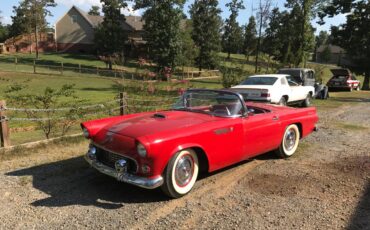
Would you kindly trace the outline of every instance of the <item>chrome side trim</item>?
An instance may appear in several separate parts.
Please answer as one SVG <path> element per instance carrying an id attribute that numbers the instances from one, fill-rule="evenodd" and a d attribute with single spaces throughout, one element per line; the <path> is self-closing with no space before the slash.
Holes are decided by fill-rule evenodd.
<path id="1" fill-rule="evenodd" d="M 92 167 L 96 169 L 100 172 L 107 175 L 117 179 L 118 181 L 127 183 L 140 187 L 147 189 L 154 189 L 162 185 L 163 183 L 163 177 L 161 176 L 156 177 L 152 179 L 144 178 L 146 177 L 141 177 L 124 172 L 118 172 L 114 169 L 107 166 L 95 160 L 90 159 L 88 154 L 85 154 L 85 159 Z"/>

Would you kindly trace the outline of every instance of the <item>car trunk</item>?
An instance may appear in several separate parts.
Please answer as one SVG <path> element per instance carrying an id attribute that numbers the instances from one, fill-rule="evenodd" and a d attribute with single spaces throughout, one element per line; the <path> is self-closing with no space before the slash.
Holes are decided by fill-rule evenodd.
<path id="1" fill-rule="evenodd" d="M 335 76 L 350 76 L 351 74 L 349 70 L 347 69 L 331 69 L 331 71 L 334 77 Z"/>

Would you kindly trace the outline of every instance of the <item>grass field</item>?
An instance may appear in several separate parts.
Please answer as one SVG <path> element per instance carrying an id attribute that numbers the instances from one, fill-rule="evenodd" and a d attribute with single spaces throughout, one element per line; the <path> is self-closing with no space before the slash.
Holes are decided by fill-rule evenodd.
<path id="1" fill-rule="evenodd" d="M 167 105 L 173 102 L 178 95 L 178 89 L 197 88 L 219 89 L 223 88 L 220 79 L 194 80 L 187 82 L 175 81 L 177 82 L 165 82 L 151 83 L 136 81 L 124 80 L 118 77 L 102 77 L 95 74 L 78 74 L 66 71 L 62 76 L 57 68 L 54 75 L 50 69 L 45 71 L 49 74 L 36 74 L 15 72 L 14 65 L 15 56 L 4 55 L 0 55 L 0 70 L 6 72 L 0 72 L 0 100 L 5 98 L 5 91 L 10 86 L 16 84 L 27 85 L 22 93 L 39 94 L 47 87 L 58 89 L 65 84 L 73 84 L 76 98 L 72 100 L 78 101 L 79 105 L 89 105 L 103 103 L 114 100 L 120 92 L 124 91 L 128 93 L 128 96 L 138 99 L 138 101 L 131 101 L 131 104 L 149 106 L 153 110 L 160 107 L 165 104 Z M 60 65 L 61 61 L 66 66 L 75 66 L 80 64 L 89 68 L 105 68 L 104 62 L 98 61 L 95 57 L 87 55 L 53 54 L 42 54 L 38 62 L 48 65 Z M 364 92 L 341 92 L 331 93 L 329 100 L 322 101 L 318 100 L 314 101 L 314 105 L 319 109 L 326 109 L 335 108 L 344 104 L 353 103 L 369 100 L 370 96 L 370 92 Z M 36 128 L 36 124 L 32 122 L 11 121 L 10 126 L 12 130 L 11 140 L 13 144 L 17 144 L 44 139 L 43 133 Z M 228 67 L 237 68 L 242 67 L 246 72 L 253 73 L 254 69 L 253 63 L 255 57 L 251 57 L 249 63 L 243 55 L 232 54 L 230 60 L 226 60 L 226 54 L 219 54 L 222 60 L 221 64 Z M 32 66 L 29 65 L 33 63 L 33 55 L 22 54 L 17 56 L 18 60 L 17 71 L 33 72 Z M 315 64 L 308 64 L 308 68 L 314 68 L 318 74 L 322 77 L 324 84 L 329 79 L 332 66 L 328 66 Z M 130 71 L 137 71 L 137 66 L 135 62 L 131 62 L 129 65 L 121 68 L 126 68 Z M 74 133 L 79 132 L 79 127 L 76 125 L 72 127 L 69 133 Z M 25 115 L 21 113 L 9 114 L 7 116 L 24 117 Z M 270 71 L 276 71 L 277 65 L 275 63 L 270 66 Z M 113 113 L 106 111 L 102 111 L 101 116 L 106 116 Z M 8 104 L 8 107 L 17 107 L 17 105 Z M 266 71 L 266 67 L 262 67 L 261 72 Z M 84 121 L 92 117 L 83 117 Z M 58 136 L 58 132 L 53 135 Z M 117 114 L 116 110 L 113 114 Z M 151 102 L 153 100 L 157 102 Z"/>

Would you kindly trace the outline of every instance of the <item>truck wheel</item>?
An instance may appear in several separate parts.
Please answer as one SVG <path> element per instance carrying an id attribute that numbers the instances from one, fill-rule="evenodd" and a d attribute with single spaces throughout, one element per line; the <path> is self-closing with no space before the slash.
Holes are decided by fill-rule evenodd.
<path id="1" fill-rule="evenodd" d="M 325 100 L 329 98 L 329 92 L 328 87 L 324 87 L 321 93 L 322 95 L 322 99 Z"/>
<path id="2" fill-rule="evenodd" d="M 187 149 L 181 151 L 177 153 L 172 157 L 167 166 L 164 173 L 164 183 L 161 188 L 164 193 L 170 197 L 174 198 L 178 198 L 183 196 L 190 192 L 196 182 L 199 171 L 199 165 L 198 158 L 195 152 L 191 149 Z"/>
<path id="3" fill-rule="evenodd" d="M 283 158 L 287 158 L 292 156 L 295 152 L 297 149 L 299 144 L 300 134 L 298 127 L 294 124 L 287 126 L 282 141 L 278 149 L 275 151 L 279 157 Z"/>
<path id="4" fill-rule="evenodd" d="M 311 105 L 311 101 L 312 97 L 310 93 L 306 96 L 306 97 L 304 101 L 302 102 L 302 106 L 305 107 L 309 107 Z"/>
<path id="5" fill-rule="evenodd" d="M 287 102 L 285 97 L 282 97 L 279 101 L 278 105 L 285 106 L 287 105 Z"/>

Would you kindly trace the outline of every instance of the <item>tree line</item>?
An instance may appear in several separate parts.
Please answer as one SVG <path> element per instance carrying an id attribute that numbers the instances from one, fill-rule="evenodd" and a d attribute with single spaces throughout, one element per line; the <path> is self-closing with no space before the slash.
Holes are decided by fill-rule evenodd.
<path id="1" fill-rule="evenodd" d="M 356 63 L 355 70 L 366 74 L 364 88 L 369 88 L 370 68 L 368 64 L 370 57 L 370 37 L 366 34 L 370 24 L 370 2 L 365 0 L 285 0 L 285 9 L 273 8 L 273 0 L 259 0 L 256 15 L 251 16 L 246 25 L 240 25 L 237 19 L 241 10 L 247 6 L 242 0 L 230 0 L 225 5 L 231 15 L 223 21 L 218 0 L 195 0 L 191 5 L 189 11 L 190 18 L 186 19 L 184 12 L 184 6 L 187 0 L 100 0 L 102 4 L 102 11 L 104 15 L 104 21 L 96 30 L 95 41 L 99 52 L 109 55 L 124 57 L 124 45 L 128 38 L 120 23 L 126 18 L 121 12 L 127 8 L 129 2 L 133 2 L 135 10 L 141 9 L 143 12 L 144 28 L 150 59 L 157 64 L 159 70 L 170 67 L 193 65 L 201 68 L 216 68 L 219 62 L 217 53 L 221 51 L 226 52 L 229 58 L 232 53 L 244 54 L 249 62 L 249 56 L 256 56 L 255 63 L 257 73 L 260 52 L 286 66 L 299 66 L 306 62 L 310 53 L 314 52 L 318 45 L 329 42 L 338 45 L 345 49 L 349 57 Z M 50 14 L 49 8 L 57 5 L 53 0 L 23 0 L 14 9 L 13 23 L 8 28 L 9 37 L 24 33 L 34 34 L 37 42 L 37 33 L 47 28 L 46 16 Z M 315 29 L 310 22 L 315 19 L 319 19 L 324 24 L 325 18 L 345 13 L 348 20 L 342 25 L 332 27 L 330 36 L 324 33 L 315 37 Z M 95 15 L 99 14 L 99 9 L 93 7 L 89 13 Z M 0 36 L 4 27 L 0 26 Z"/>

